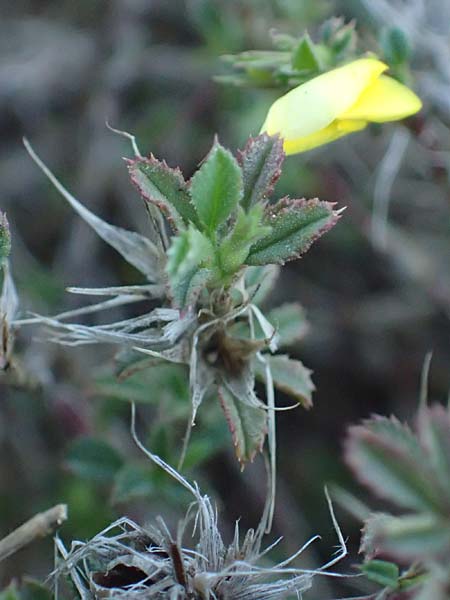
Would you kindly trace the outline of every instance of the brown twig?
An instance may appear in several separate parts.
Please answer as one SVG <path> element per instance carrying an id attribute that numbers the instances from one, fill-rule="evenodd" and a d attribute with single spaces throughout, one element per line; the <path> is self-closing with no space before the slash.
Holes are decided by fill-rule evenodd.
<path id="1" fill-rule="evenodd" d="M 1 540 L 0 541 L 0 562 L 16 552 L 37 538 L 44 537 L 50 534 L 56 528 L 62 524 L 67 518 L 67 505 L 63 504 L 59 504 L 42 513 L 39 513 L 27 521 Z"/>

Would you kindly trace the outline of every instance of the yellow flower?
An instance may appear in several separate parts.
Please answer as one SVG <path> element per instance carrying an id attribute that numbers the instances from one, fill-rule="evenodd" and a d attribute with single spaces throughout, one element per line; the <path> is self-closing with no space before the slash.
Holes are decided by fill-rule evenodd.
<path id="1" fill-rule="evenodd" d="M 270 134 L 280 134 L 284 139 L 284 149 L 288 155 L 305 151 L 330 142 L 350 133 L 365 128 L 369 122 L 382 122 L 402 119 L 419 111 L 422 105 L 420 99 L 406 86 L 387 76 L 382 74 L 388 67 L 380 61 L 372 58 L 363 58 L 325 73 L 295 88 L 275 101 L 270 108 L 261 131 Z"/>

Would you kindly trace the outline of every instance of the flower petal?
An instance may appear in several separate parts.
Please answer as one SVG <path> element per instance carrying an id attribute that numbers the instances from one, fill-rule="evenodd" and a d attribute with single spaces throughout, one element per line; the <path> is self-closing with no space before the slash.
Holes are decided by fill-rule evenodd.
<path id="1" fill-rule="evenodd" d="M 303 152 L 311 149 L 331 142 L 350 133 L 363 129 L 367 126 L 367 121 L 360 120 L 343 120 L 345 121 L 336 120 L 323 129 L 307 136 L 300 137 L 293 140 L 284 140 L 284 150 L 287 155 Z"/>
<path id="2" fill-rule="evenodd" d="M 288 148 L 288 142 L 295 142 L 302 138 L 323 130 L 354 104 L 366 88 L 372 84 L 387 67 L 384 63 L 372 58 L 367 58 L 354 61 L 346 65 L 323 74 L 295 88 L 274 102 L 269 111 L 262 130 L 271 135 L 278 132 L 284 139 Z"/>
<path id="3" fill-rule="evenodd" d="M 421 100 L 409 88 L 395 80 L 385 75 L 381 75 L 363 92 L 355 104 L 348 109 L 345 113 L 341 115 L 341 119 L 348 119 L 365 120 L 375 122 L 380 122 L 391 121 L 401 119 L 411 115 L 419 111 L 422 106 Z"/>

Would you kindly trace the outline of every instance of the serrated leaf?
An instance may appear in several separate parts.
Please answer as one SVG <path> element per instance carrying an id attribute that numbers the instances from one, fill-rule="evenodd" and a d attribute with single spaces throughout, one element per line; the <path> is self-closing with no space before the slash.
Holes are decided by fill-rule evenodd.
<path id="1" fill-rule="evenodd" d="M 307 33 L 306 33 L 299 42 L 292 55 L 291 64 L 293 69 L 301 71 L 305 70 L 312 71 L 319 71 L 321 68 L 320 60 L 315 50 L 314 44 Z"/>
<path id="2" fill-rule="evenodd" d="M 209 154 L 199 169 L 191 179 L 190 194 L 200 220 L 210 236 L 215 236 L 217 229 L 231 214 L 241 199 L 243 186 L 242 179 L 242 174 L 238 164 L 232 154 L 217 142 L 215 142 Z"/>
<path id="3" fill-rule="evenodd" d="M 240 463 L 243 464 L 254 459 L 255 455 L 262 450 L 267 431 L 267 412 L 262 408 L 250 406 L 242 402 L 222 385 L 219 389 L 219 400 L 226 417 L 231 434 L 233 439 L 236 455 Z"/>
<path id="4" fill-rule="evenodd" d="M 145 497 L 149 498 L 155 491 L 155 487 L 153 481 L 152 474 L 147 465 L 133 464 L 129 464 L 123 466 L 116 474 L 114 480 L 114 486 L 111 500 L 115 503 L 121 503 Z"/>
<path id="5" fill-rule="evenodd" d="M 419 413 L 418 426 L 418 433 L 422 446 L 426 448 L 430 463 L 433 467 L 435 475 L 441 486 L 442 490 L 446 497 L 448 505 L 450 506 L 450 414 L 441 406 L 437 405 L 430 408 L 425 408 Z"/>
<path id="6" fill-rule="evenodd" d="M 393 589 L 397 588 L 398 584 L 398 579 L 400 574 L 399 567 L 395 564 L 391 562 L 374 559 L 363 564 L 360 568 L 369 580 L 374 582 L 384 587 L 389 587 Z"/>
<path id="7" fill-rule="evenodd" d="M 107 243 L 111 246 L 130 264 L 146 276 L 149 281 L 159 282 L 161 278 L 161 263 L 163 259 L 159 249 L 148 239 L 141 235 L 110 224 L 104 221 L 81 204 L 59 181 L 56 177 L 34 152 L 28 141 L 24 140 L 24 144 L 30 156 L 56 189 L 86 223 Z"/>
<path id="8" fill-rule="evenodd" d="M 0 266 L 4 259 L 8 258 L 11 248 L 11 239 L 9 225 L 5 214 L 0 211 Z"/>
<path id="9" fill-rule="evenodd" d="M 245 263 L 250 265 L 281 264 L 299 257 L 306 252 L 314 241 L 335 225 L 339 218 L 339 214 L 333 210 L 333 204 L 326 202 L 322 202 L 317 199 L 311 200 L 293 200 L 285 198 L 269 209 L 265 222 L 272 227 L 271 233 L 259 240 L 251 248 Z"/>
<path id="10" fill-rule="evenodd" d="M 170 168 L 164 161 L 160 162 L 152 155 L 148 158 L 139 158 L 127 161 L 130 174 L 132 180 L 145 200 L 157 206 L 177 229 L 192 222 L 198 227 L 199 221 L 195 209 L 191 202 L 186 183 L 180 170 Z"/>
<path id="11" fill-rule="evenodd" d="M 248 255 L 251 245 L 259 239 L 270 232 L 270 227 L 261 224 L 263 213 L 263 209 L 261 205 L 254 205 L 247 214 L 241 207 L 238 207 L 238 215 L 233 229 L 229 236 L 223 240 L 219 247 L 218 254 L 219 267 L 221 272 L 226 275 L 236 273 L 244 262 Z"/>
<path id="12" fill-rule="evenodd" d="M 244 210 L 248 211 L 250 207 L 258 203 L 266 201 L 272 192 L 275 185 L 281 174 L 281 167 L 285 156 L 282 139 L 278 135 L 269 136 L 266 132 L 254 138 L 249 138 L 243 150 L 238 152 L 238 161 L 242 169 L 243 183 L 243 195 L 241 200 L 241 204 Z"/>
<path id="13" fill-rule="evenodd" d="M 448 506 L 433 478 L 430 464 L 423 450 L 410 429 L 394 418 L 374 417 L 360 426 L 350 427 L 345 447 L 345 458 L 359 480 L 379 495 L 402 507 L 409 509 L 436 512 L 446 511 Z"/>
<path id="14" fill-rule="evenodd" d="M 105 442 L 95 438 L 85 437 L 76 440 L 70 445 L 66 457 L 66 464 L 71 470 L 81 477 L 103 483 L 111 482 L 117 471 L 122 465 L 122 459 L 118 452 L 111 446 Z"/>
<path id="15" fill-rule="evenodd" d="M 365 521 L 360 551 L 371 557 L 381 553 L 394 557 L 403 561 L 415 559 L 430 559 L 433 555 L 437 556 L 450 549 L 450 524 L 429 514 L 416 514 L 398 517 L 380 513 L 374 513 Z"/>
<path id="16" fill-rule="evenodd" d="M 302 339 L 309 329 L 304 310 L 300 304 L 296 303 L 286 303 L 269 311 L 267 318 L 276 329 L 278 336 L 278 341 L 279 347 L 290 346 Z"/>
<path id="17" fill-rule="evenodd" d="M 298 360 L 292 359 L 285 355 L 264 355 L 265 359 L 269 364 L 275 386 L 280 390 L 291 396 L 300 402 L 304 408 L 308 409 L 312 407 L 312 393 L 315 389 L 311 376 L 312 371 L 308 369 Z M 258 359 L 254 359 L 253 364 L 256 377 L 265 383 L 266 379 L 265 366 Z"/>

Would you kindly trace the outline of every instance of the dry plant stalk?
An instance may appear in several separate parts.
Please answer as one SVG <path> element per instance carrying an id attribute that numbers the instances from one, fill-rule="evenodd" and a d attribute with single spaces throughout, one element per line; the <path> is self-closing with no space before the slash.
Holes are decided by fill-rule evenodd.
<path id="1" fill-rule="evenodd" d="M 37 514 L 16 529 L 0 541 L 0 562 L 12 555 L 36 539 L 49 535 L 67 519 L 67 505 L 63 504 L 59 504 L 41 513 Z"/>

